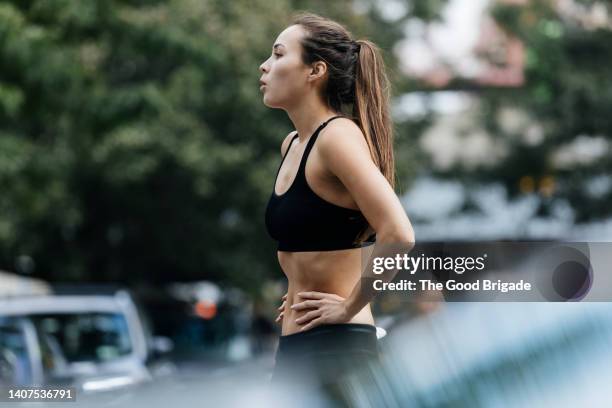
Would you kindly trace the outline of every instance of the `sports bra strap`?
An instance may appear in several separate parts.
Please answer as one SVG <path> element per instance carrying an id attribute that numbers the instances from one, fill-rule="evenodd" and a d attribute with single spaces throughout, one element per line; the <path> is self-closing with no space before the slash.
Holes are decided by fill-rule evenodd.
<path id="1" fill-rule="evenodd" d="M 289 150 L 291 147 L 295 139 L 299 136 L 297 132 L 296 133 L 292 138 L 289 144 L 285 153 L 282 158 L 284 161 L 285 156 L 288 154 Z M 281 160 L 281 164 L 282 166 L 282 162 Z"/>
<path id="2" fill-rule="evenodd" d="M 330 118 L 321 124 L 315 131 L 308 141 L 307 145 L 303 154 L 303 157 L 300 164 L 300 168 L 298 170 L 298 174 L 305 171 L 305 164 L 309 154 L 320 132 L 328 123 L 337 118 L 345 117 L 341 115 L 337 115 Z"/>

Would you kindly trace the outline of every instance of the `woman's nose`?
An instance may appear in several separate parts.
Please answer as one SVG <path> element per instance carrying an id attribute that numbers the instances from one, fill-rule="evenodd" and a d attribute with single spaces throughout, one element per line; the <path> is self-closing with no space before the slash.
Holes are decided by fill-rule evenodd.
<path id="1" fill-rule="evenodd" d="M 266 65 L 268 61 L 269 60 L 266 60 L 260 64 L 259 69 L 262 72 L 266 72 L 267 68 L 266 69 Z"/>

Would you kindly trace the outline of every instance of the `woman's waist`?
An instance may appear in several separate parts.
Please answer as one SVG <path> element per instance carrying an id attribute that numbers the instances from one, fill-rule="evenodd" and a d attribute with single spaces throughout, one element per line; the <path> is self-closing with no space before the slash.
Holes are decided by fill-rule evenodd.
<path id="1" fill-rule="evenodd" d="M 320 330 L 319 327 L 327 324 L 323 323 L 316 326 L 311 329 L 303 331 L 301 330 L 307 322 L 299 323 L 295 321 L 314 309 L 294 310 L 290 308 L 291 304 L 301 302 L 301 299 L 293 302 L 287 302 L 284 311 L 282 329 L 282 336 L 304 333 L 308 333 L 315 329 Z M 349 318 L 346 322 L 338 323 L 334 323 L 331 325 L 367 325 L 375 328 L 375 323 L 370 304 L 366 304 L 359 312 Z"/>
<path id="2" fill-rule="evenodd" d="M 350 290 L 358 281 L 361 276 L 361 264 L 360 260 L 323 257 L 319 258 L 300 258 L 302 257 L 287 259 L 279 256 L 279 263 L 282 270 L 288 280 L 289 285 L 300 290 L 318 290 L 322 291 L 329 290 Z"/>
<path id="3" fill-rule="evenodd" d="M 353 289 L 359 281 L 359 277 L 349 276 L 352 274 L 328 274 L 322 277 L 312 273 L 310 274 L 288 275 L 287 278 L 288 285 L 287 290 L 287 295 L 288 305 L 301 302 L 303 300 L 299 293 L 308 292 L 317 292 L 333 294 L 345 298 L 349 296 Z"/>

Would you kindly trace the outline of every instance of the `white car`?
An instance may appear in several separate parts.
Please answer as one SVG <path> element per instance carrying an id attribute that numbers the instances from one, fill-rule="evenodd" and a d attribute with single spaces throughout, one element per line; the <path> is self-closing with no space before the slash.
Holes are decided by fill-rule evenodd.
<path id="1" fill-rule="evenodd" d="M 129 293 L 123 289 L 111 294 L 90 294 L 28 296 L 0 299 L 0 331 L 4 331 L 0 345 L 0 355 L 4 355 L 5 367 L 12 364 L 12 371 L 5 368 L 4 373 L 13 372 L 13 382 L 17 385 L 55 385 L 76 386 L 78 391 L 89 392 L 112 390 L 142 383 L 173 372 L 175 368 L 171 362 L 156 358 L 173 349 L 171 340 L 163 337 L 153 337 L 144 318 Z"/>

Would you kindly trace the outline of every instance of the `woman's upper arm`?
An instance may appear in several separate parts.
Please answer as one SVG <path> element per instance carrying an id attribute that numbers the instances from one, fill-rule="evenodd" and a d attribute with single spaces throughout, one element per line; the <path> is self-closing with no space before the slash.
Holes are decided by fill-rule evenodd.
<path id="1" fill-rule="evenodd" d="M 377 236 L 387 234 L 397 239 L 403 239 L 414 242 L 414 235 L 412 226 L 400 201 L 390 184 L 372 160 L 367 143 L 360 129 L 356 125 L 343 125 L 328 127 L 323 137 L 319 137 L 319 151 L 325 165 L 344 185 L 371 226 L 376 231 Z"/>

